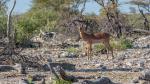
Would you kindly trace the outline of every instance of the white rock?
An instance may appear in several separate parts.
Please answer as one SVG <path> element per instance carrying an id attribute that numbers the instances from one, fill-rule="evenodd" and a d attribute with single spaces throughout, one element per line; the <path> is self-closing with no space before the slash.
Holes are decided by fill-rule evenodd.
<path id="1" fill-rule="evenodd" d="M 62 52 L 60 55 L 60 57 L 65 57 L 69 55 L 69 52 Z"/>

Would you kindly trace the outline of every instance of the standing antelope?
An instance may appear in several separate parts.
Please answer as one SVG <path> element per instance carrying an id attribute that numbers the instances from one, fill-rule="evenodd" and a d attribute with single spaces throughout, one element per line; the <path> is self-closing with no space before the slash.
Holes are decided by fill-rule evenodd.
<path id="1" fill-rule="evenodd" d="M 81 40 L 82 38 L 85 43 L 86 41 L 86 48 L 85 46 L 86 50 L 86 54 L 88 57 L 88 61 L 90 59 L 90 55 L 92 50 L 92 44 L 95 43 L 103 43 L 106 49 L 111 51 L 112 57 L 113 58 L 114 58 L 113 54 L 113 50 L 111 46 L 110 45 L 109 40 L 110 42 L 110 37 L 111 35 L 107 33 L 103 32 L 93 33 L 94 34 L 89 34 L 85 32 L 84 33 L 84 29 L 80 27 L 78 28 L 79 30 Z M 108 57 L 108 52 L 107 54 L 107 59 Z"/>

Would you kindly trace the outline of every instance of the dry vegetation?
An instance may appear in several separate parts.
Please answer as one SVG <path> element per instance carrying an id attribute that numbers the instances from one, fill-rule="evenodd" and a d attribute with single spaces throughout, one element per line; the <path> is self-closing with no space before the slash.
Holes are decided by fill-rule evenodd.
<path id="1" fill-rule="evenodd" d="M 131 13 L 124 13 L 119 9 L 121 6 L 120 0 L 95 0 L 91 1 L 98 4 L 101 8 L 100 15 L 92 14 L 83 14 L 87 3 L 91 0 L 39 0 L 33 0 L 31 9 L 25 13 L 21 14 L 13 14 L 13 7 L 11 12 L 7 13 L 8 9 L 6 4 L 10 1 L 6 0 L 1 0 L 0 3 L 0 84 L 84 84 L 146 84 L 150 84 L 150 33 L 149 22 L 150 18 L 149 13 L 150 6 L 147 4 L 149 0 L 132 0 L 126 4 L 138 6 L 134 8 L 130 7 Z M 94 44 L 92 48 L 91 60 L 90 61 L 83 50 L 84 46 L 84 40 L 79 34 L 78 27 L 84 28 L 84 32 L 89 36 L 93 36 L 93 33 L 101 31 L 102 32 L 106 32 L 113 36 L 110 37 L 110 43 L 113 48 L 114 54 L 114 58 L 113 60 L 110 52 L 107 60 L 106 50 L 103 44 Z M 79 8 L 82 4 L 83 7 L 80 11 Z M 14 7 L 16 2 L 18 0 L 14 0 Z"/>

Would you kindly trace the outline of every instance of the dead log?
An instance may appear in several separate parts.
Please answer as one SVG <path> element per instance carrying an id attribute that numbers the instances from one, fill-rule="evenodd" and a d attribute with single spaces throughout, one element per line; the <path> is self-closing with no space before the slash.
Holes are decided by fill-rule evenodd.
<path id="1" fill-rule="evenodd" d="M 74 76 L 70 75 L 72 76 L 66 74 L 66 72 L 61 68 L 63 67 L 57 66 L 56 71 L 54 69 L 51 64 L 50 62 L 48 65 L 48 66 L 51 72 L 51 75 L 54 75 L 56 79 L 61 79 L 72 82 L 77 82 L 77 80 Z M 57 72 L 58 72 L 58 73 L 57 74 Z"/>
<path id="2" fill-rule="evenodd" d="M 138 29 L 133 29 L 132 32 L 139 33 L 144 33 L 150 35 L 150 31 L 146 30 Z"/>
<path id="3" fill-rule="evenodd" d="M 62 78 L 64 80 L 72 82 L 77 82 L 78 81 L 76 77 L 71 75 L 66 74 L 66 73 L 62 67 L 58 66 L 57 69 L 60 76 L 60 78 Z"/>
<path id="4" fill-rule="evenodd" d="M 116 84 L 114 83 L 107 77 L 103 77 L 95 80 L 87 80 L 83 81 L 83 83 L 81 84 Z"/>
<path id="5" fill-rule="evenodd" d="M 22 68 L 21 65 L 22 64 L 16 64 L 14 65 L 0 65 L 0 71 L 5 72 L 13 70 L 15 70 L 19 73 L 21 73 Z"/>
<path id="6" fill-rule="evenodd" d="M 48 66 L 51 72 L 51 75 L 53 75 L 57 78 L 55 79 L 60 79 L 60 78 L 52 66 L 50 62 L 48 65 Z"/>

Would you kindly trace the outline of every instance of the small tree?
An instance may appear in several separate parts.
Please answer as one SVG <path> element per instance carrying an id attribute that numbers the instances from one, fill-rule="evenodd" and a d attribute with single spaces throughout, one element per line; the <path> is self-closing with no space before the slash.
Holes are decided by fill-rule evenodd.
<path id="1" fill-rule="evenodd" d="M 118 6 L 118 0 L 93 0 L 96 2 L 101 6 L 103 10 L 102 9 L 103 14 L 102 12 L 103 15 L 104 13 L 107 18 L 108 22 L 111 26 L 116 34 L 116 35 L 119 39 L 122 35 L 122 24 L 120 20 Z"/>
<path id="2" fill-rule="evenodd" d="M 7 27 L 7 45 L 5 49 L 4 50 L 4 54 L 10 55 L 14 54 L 15 43 L 13 42 L 15 42 L 14 39 L 14 32 L 15 34 L 14 29 L 12 25 L 12 13 L 14 9 L 16 4 L 16 0 L 14 0 L 13 6 L 12 9 L 11 8 L 9 15 L 8 13 Z"/>
<path id="3" fill-rule="evenodd" d="M 150 0 L 131 0 L 130 3 L 137 6 L 139 11 L 142 16 L 144 20 L 143 25 L 144 23 L 144 29 L 146 30 L 150 30 L 149 22 L 148 19 L 144 13 L 144 12 L 149 13 L 150 11 Z"/>

